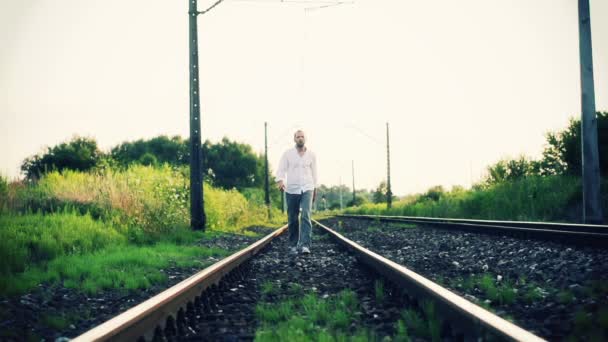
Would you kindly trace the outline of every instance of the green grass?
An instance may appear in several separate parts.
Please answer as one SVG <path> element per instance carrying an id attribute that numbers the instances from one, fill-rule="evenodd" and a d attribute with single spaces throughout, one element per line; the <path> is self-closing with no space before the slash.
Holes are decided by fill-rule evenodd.
<path id="1" fill-rule="evenodd" d="M 417 225 L 415 224 L 403 223 L 390 223 L 389 228 L 396 229 L 410 229 L 417 228 Z"/>
<path id="2" fill-rule="evenodd" d="M 568 176 L 532 176 L 518 181 L 506 182 L 490 186 L 480 186 L 467 190 L 460 187 L 455 187 L 450 191 L 441 192 L 437 198 L 430 199 L 422 194 L 409 196 L 404 200 L 394 203 L 392 209 L 387 209 L 385 204 L 365 204 L 361 206 L 346 209 L 344 213 L 351 214 L 385 215 L 438 217 L 505 220 L 558 221 L 566 221 L 577 219 L 580 215 L 575 212 L 576 205 L 580 205 L 580 195 L 581 183 L 580 178 Z M 602 201 L 602 206 L 608 212 L 608 196 L 603 196 Z M 608 188 L 608 182 L 603 181 L 601 189 Z"/>
<path id="3" fill-rule="evenodd" d="M 518 300 L 518 291 L 516 288 L 515 284 L 507 279 L 503 279 L 500 282 L 496 280 L 496 276 L 492 274 L 487 273 L 482 275 L 468 277 L 464 279 L 456 279 L 453 283 L 454 287 L 461 288 L 465 291 L 470 292 L 476 288 L 477 288 L 483 292 L 483 296 L 491 301 L 493 305 L 502 305 L 511 304 Z M 482 306 L 489 308 L 492 306 L 486 305 Z"/>
<path id="4" fill-rule="evenodd" d="M 412 335 L 422 338 L 426 340 L 439 341 L 440 339 L 441 325 L 441 321 L 437 314 L 434 303 L 428 301 L 422 302 L 422 313 L 414 309 L 408 309 L 401 312 L 402 320 L 398 321 L 397 336 L 400 336 L 399 330 L 403 329 L 407 332 L 411 332 Z M 407 340 L 404 335 L 403 340 Z M 402 327 L 398 326 L 403 323 Z"/>
<path id="5" fill-rule="evenodd" d="M 369 226 L 366 231 L 369 233 L 375 233 L 383 231 L 381 230 L 383 229 L 377 226 Z"/>
<path id="6" fill-rule="evenodd" d="M 304 290 L 303 286 L 297 283 L 290 283 L 289 285 L 288 292 L 293 295 L 302 295 L 304 291 Z"/>
<path id="7" fill-rule="evenodd" d="M 369 341 L 371 336 L 366 330 L 351 331 L 351 324 L 359 322 L 354 314 L 359 306 L 356 294 L 350 290 L 344 290 L 337 295 L 324 299 L 313 293 L 276 303 L 260 303 L 256 308 L 256 314 L 260 322 L 260 326 L 256 333 L 256 341 L 337 341 Z"/>
<path id="8" fill-rule="evenodd" d="M 397 321 L 395 329 L 396 333 L 393 339 L 393 341 L 398 342 L 409 342 L 410 340 L 407 327 L 403 320 L 399 320 Z"/>
<path id="9" fill-rule="evenodd" d="M 0 275 L 6 275 L 24 271 L 26 267 L 43 263 L 61 256 L 94 252 L 107 246 L 124 246 L 128 242 L 124 231 L 113 225 L 93 220 L 90 215 L 83 216 L 76 213 L 63 212 L 47 215 L 38 214 L 20 215 L 11 214 L 7 215 L 0 215 L 0 259 L 4 262 L 0 263 Z"/>
<path id="10" fill-rule="evenodd" d="M 376 223 L 373 225 L 368 226 L 367 230 L 365 230 L 369 233 L 373 233 L 382 232 L 383 230 L 387 230 L 410 229 L 417 228 L 417 226 L 413 224 L 401 223 L 388 223 L 388 225 L 384 226 L 381 225 L 381 223 Z M 376 222 L 376 218 L 372 221 Z"/>
<path id="11" fill-rule="evenodd" d="M 41 322 L 48 327 L 55 330 L 62 331 L 60 330 L 65 330 L 69 325 L 71 321 L 63 315 L 52 315 L 46 314 L 41 318 Z"/>
<path id="12" fill-rule="evenodd" d="M 421 305 L 421 310 L 412 309 L 404 310 L 401 314 L 401 319 L 396 322 L 393 336 L 378 337 L 375 333 L 365 329 L 355 328 L 362 324 L 361 318 L 355 313 L 361 310 L 356 294 L 350 290 L 344 290 L 338 294 L 324 299 L 313 293 L 309 293 L 302 297 L 290 298 L 278 303 L 259 303 L 255 310 L 259 321 L 259 326 L 256 332 L 256 341 L 385 341 L 410 342 L 410 336 L 414 336 L 419 339 L 439 341 L 442 322 L 437 313 L 434 303 L 424 301 Z"/>
<path id="13" fill-rule="evenodd" d="M 531 285 L 526 286 L 524 290 L 522 295 L 525 302 L 530 303 L 541 301 L 544 299 L 544 293 L 543 289 L 533 284 L 529 284 Z"/>
<path id="14" fill-rule="evenodd" d="M 16 294 L 25 292 L 32 289 L 42 282 L 53 284 L 61 284 L 68 288 L 73 288 L 90 294 L 109 289 L 134 290 L 143 289 L 156 284 L 164 284 L 167 280 L 162 269 L 172 266 L 181 268 L 198 266 L 201 270 L 209 264 L 200 260 L 210 256 L 223 256 L 229 253 L 221 249 L 190 246 L 183 246 L 166 243 L 159 243 L 151 246 L 133 246 L 111 247 L 88 254 L 80 255 L 68 255 L 57 257 L 43 267 L 33 267 L 20 274 L 8 276 L 4 290 L 5 294 Z"/>
<path id="15" fill-rule="evenodd" d="M 261 292 L 263 296 L 268 296 L 273 294 L 276 293 L 278 289 L 277 289 L 272 281 L 265 281 L 261 286 Z"/>
<path id="16" fill-rule="evenodd" d="M 597 341 L 604 341 L 608 335 L 608 304 L 606 300 L 608 297 L 608 284 L 604 281 L 590 281 L 576 291 L 587 298 L 593 299 L 598 304 L 593 308 L 587 306 L 583 308 L 581 307 L 577 309 L 574 315 L 574 322 L 573 333 L 565 340 L 572 341 L 582 340 Z M 571 294 L 565 294 L 566 298 L 569 298 Z"/>
<path id="17" fill-rule="evenodd" d="M 566 290 L 562 290 L 557 293 L 557 298 L 559 303 L 567 305 L 572 303 L 574 299 L 574 293 L 573 295 L 572 291 Z"/>
<path id="18" fill-rule="evenodd" d="M 193 263 L 187 258 L 202 257 L 209 251 L 196 247 L 187 247 L 197 241 L 216 237 L 226 233 L 256 235 L 243 229 L 253 225 L 278 225 L 285 218 L 275 209 L 273 221 L 268 221 L 266 208 L 249 201 L 235 190 L 226 191 L 204 184 L 208 228 L 205 233 L 190 231 L 189 226 L 188 176 L 186 171 L 165 166 L 159 167 L 132 166 L 124 170 L 107 170 L 89 173 L 69 171 L 49 173 L 35 183 L 9 182 L 0 175 L 0 261 L 0 296 L 23 293 L 43 281 L 57 283 L 91 293 L 108 288 L 139 289 L 164 281 L 159 270 L 166 265 L 160 259 L 165 258 L 178 268 Z M 109 269 L 105 277 L 101 276 L 100 266 Z M 220 256 L 226 252 L 212 251 Z"/>
<path id="19" fill-rule="evenodd" d="M 115 170 L 109 169 L 98 172 L 80 172 L 74 171 L 50 172 L 34 184 L 15 184 L 14 191 L 9 191 L 7 198 L 8 207 L 15 211 L 23 212 L 32 211 L 54 212 L 65 207 L 78 208 L 81 212 L 88 211 L 95 217 L 107 221 L 117 221 L 122 224 L 137 227 L 146 235 L 161 235 L 175 229 L 189 227 L 189 177 L 187 168 L 176 168 L 165 165 L 157 167 L 134 165 L 124 170 Z M 271 212 L 272 220 L 269 221 L 267 207 L 248 200 L 239 191 L 219 189 L 204 183 L 204 194 L 207 224 L 208 228 L 238 233 L 242 233 L 242 229 L 247 226 L 266 224 L 278 225 L 285 220 L 279 209 L 273 208 Z"/>
<path id="20" fill-rule="evenodd" d="M 383 303 L 385 299 L 385 295 L 384 284 L 383 280 L 376 280 L 374 285 L 375 291 L 375 297 L 377 302 L 382 303 Z"/>

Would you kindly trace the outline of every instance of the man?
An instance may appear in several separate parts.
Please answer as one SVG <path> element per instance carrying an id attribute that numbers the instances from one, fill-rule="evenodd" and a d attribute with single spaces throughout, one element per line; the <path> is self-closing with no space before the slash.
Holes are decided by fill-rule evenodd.
<path id="1" fill-rule="evenodd" d="M 287 204 L 288 208 L 288 221 L 289 241 L 290 251 L 295 254 L 300 249 L 303 254 L 310 254 L 312 227 L 310 217 L 312 202 L 316 199 L 317 171 L 316 157 L 314 153 L 306 148 L 305 144 L 306 140 L 303 130 L 297 130 L 294 135 L 295 147 L 284 152 L 278 166 L 275 179 L 276 179 L 278 188 L 286 193 Z M 298 219 L 301 207 L 301 226 Z"/>

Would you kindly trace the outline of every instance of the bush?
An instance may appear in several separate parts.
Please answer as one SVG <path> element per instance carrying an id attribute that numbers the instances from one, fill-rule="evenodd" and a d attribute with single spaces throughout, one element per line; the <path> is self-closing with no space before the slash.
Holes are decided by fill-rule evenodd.
<path id="1" fill-rule="evenodd" d="M 0 266 L 0 275 L 24 271 L 24 266 L 45 262 L 62 255 L 78 254 L 95 251 L 110 245 L 121 245 L 126 243 L 126 239 L 119 229 L 101 222 L 93 220 L 89 215 L 84 216 L 71 212 L 66 212 L 47 215 L 40 214 L 16 215 L 12 214 L 0 216 L 0 258 L 2 262 Z"/>
<path id="2" fill-rule="evenodd" d="M 393 215 L 435 217 L 510 220 L 555 221 L 577 222 L 581 220 L 581 182 L 579 178 L 567 176 L 530 176 L 519 180 L 499 183 L 466 191 L 461 188 L 455 188 L 448 192 L 442 193 L 437 200 L 429 200 L 428 192 L 419 196 L 414 201 L 408 200 L 395 203 L 389 211 L 384 204 L 367 204 L 354 208 L 347 209 L 345 213 L 377 215 Z M 602 188 L 604 195 L 602 204 L 605 212 L 608 208 L 608 182 L 603 181 Z"/>
<path id="3" fill-rule="evenodd" d="M 71 140 L 52 147 L 48 147 L 46 152 L 32 156 L 24 160 L 21 166 L 21 170 L 26 176 L 30 180 L 38 179 L 48 172 L 53 171 L 72 170 L 85 171 L 93 169 L 101 159 L 103 155 L 97 146 L 97 142 L 92 138 L 80 137 L 76 136 Z"/>
<path id="4" fill-rule="evenodd" d="M 89 213 L 95 218 L 130 227 L 130 237 L 135 240 L 142 241 L 150 237 L 154 239 L 162 234 L 189 226 L 190 205 L 189 192 L 189 172 L 187 168 L 176 168 L 165 165 L 157 167 L 134 165 L 123 171 L 108 169 L 93 173 L 86 173 L 67 170 L 63 172 L 50 172 L 36 183 L 16 184 L 11 206 L 16 210 L 22 212 L 32 211 L 51 212 L 61 211 L 67 208 L 83 213 Z M 268 223 L 268 209 L 255 198 L 261 193 L 249 192 L 252 200 L 248 201 L 242 194 L 235 190 L 223 190 L 204 184 L 205 208 L 209 227 L 217 230 L 238 231 L 247 226 Z M 271 210 L 272 223 L 281 223 L 283 218 L 277 208 Z"/>
<path id="5" fill-rule="evenodd" d="M 9 193 L 8 180 L 4 176 L 0 174 L 0 213 L 4 213 L 7 209 L 8 205 L 8 197 Z"/>

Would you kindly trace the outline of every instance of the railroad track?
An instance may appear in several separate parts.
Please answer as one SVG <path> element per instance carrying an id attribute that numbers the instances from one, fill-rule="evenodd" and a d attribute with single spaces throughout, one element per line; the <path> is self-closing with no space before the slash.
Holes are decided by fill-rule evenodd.
<path id="1" fill-rule="evenodd" d="M 433 302 L 444 323 L 442 333 L 455 340 L 476 340 L 492 337 L 500 340 L 541 341 L 539 337 L 495 315 L 402 266 L 364 248 L 315 220 L 316 225 L 328 236 L 326 241 L 320 238 L 314 240 L 313 255 L 322 254 L 319 259 L 307 261 L 307 257 L 284 257 L 286 248 L 281 248 L 280 239 L 287 226 L 282 227 L 250 246 L 224 259 L 163 292 L 77 337 L 74 341 L 93 341 L 180 340 L 180 336 L 189 325 L 197 325 L 192 321 L 205 313 L 205 306 L 211 307 L 215 314 L 222 313 L 213 297 L 223 291 L 228 292 L 251 286 L 251 282 L 265 278 L 271 280 L 283 272 L 274 269 L 284 265 L 305 276 L 305 284 L 316 291 L 328 291 L 333 287 L 345 286 L 338 284 L 328 285 L 331 274 L 338 278 L 345 278 L 349 286 L 364 286 L 370 276 L 345 266 L 356 268 L 357 263 L 355 259 L 387 279 L 396 296 L 405 296 L 405 303 Z M 225 279 L 247 265 L 257 270 L 252 274 L 231 277 L 241 279 L 239 285 L 217 286 Z M 281 251 L 274 251 L 268 261 L 257 262 L 269 252 L 259 253 L 266 248 L 276 239 Z M 337 243 L 349 251 L 341 254 L 355 255 L 346 257 L 334 251 L 331 246 Z M 336 264 L 335 260 L 340 260 L 341 274 L 336 276 L 330 268 Z M 380 311 L 372 309 L 375 318 L 384 314 Z M 399 306 L 396 300 L 382 305 Z M 243 339 L 252 339 L 253 335 L 247 335 Z M 185 336 L 192 336 L 185 330 Z"/>
<path id="2" fill-rule="evenodd" d="M 574 244 L 599 247 L 608 248 L 608 225 L 600 225 L 536 222 L 512 221 L 480 220 L 401 216 L 363 215 L 338 215 L 338 217 L 353 218 L 394 222 L 401 222 L 431 225 L 437 228 L 465 230 L 478 233 L 495 234 L 503 234 L 533 238 L 547 239 Z"/>

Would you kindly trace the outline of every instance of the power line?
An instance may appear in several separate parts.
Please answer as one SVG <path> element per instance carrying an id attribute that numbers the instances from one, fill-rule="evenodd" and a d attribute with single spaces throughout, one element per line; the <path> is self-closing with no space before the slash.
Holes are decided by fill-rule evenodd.
<path id="1" fill-rule="evenodd" d="M 206 9 L 202 11 L 200 11 L 196 12 L 200 15 L 204 14 L 208 12 L 212 9 L 218 5 L 225 0 L 217 0 L 215 3 Z"/>
<path id="2" fill-rule="evenodd" d="M 361 134 L 365 136 L 374 142 L 380 145 L 384 145 L 385 144 L 378 139 L 372 136 L 353 124 L 349 124 L 351 123 L 347 124 L 346 123 L 345 127 L 351 128 L 356 130 Z"/>

